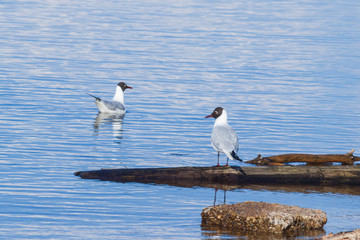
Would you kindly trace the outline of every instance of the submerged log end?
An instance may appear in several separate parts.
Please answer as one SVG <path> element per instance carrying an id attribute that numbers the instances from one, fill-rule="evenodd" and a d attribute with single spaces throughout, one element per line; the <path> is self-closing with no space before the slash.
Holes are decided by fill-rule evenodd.
<path id="1" fill-rule="evenodd" d="M 79 171 L 74 173 L 75 176 L 78 176 L 83 179 L 99 179 L 99 175 L 101 174 L 101 170 L 95 170 L 91 171 Z"/>

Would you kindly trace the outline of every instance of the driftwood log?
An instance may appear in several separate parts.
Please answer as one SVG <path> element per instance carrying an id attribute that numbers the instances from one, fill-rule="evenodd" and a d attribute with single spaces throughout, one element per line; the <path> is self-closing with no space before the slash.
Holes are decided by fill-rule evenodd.
<path id="1" fill-rule="evenodd" d="M 131 182 L 161 184 L 183 187 L 192 187 L 196 186 L 205 187 L 227 189 L 236 188 L 250 184 L 269 185 L 276 184 L 280 185 L 284 184 L 291 185 L 323 185 L 321 186 L 347 185 L 360 186 L 360 165 L 348 166 L 338 165 L 340 166 L 272 166 L 250 167 L 241 167 L 246 172 L 246 176 L 240 171 L 240 167 L 231 166 L 223 167 L 188 167 L 166 168 L 148 168 L 126 169 L 107 169 L 88 171 L 79 171 L 74 174 L 84 179 L 95 179 L 120 182 Z"/>
<path id="2" fill-rule="evenodd" d="M 338 162 L 344 165 L 354 165 L 354 162 L 360 161 L 360 157 L 352 155 L 355 151 L 353 148 L 349 153 L 343 154 L 327 154 L 323 155 L 303 154 L 287 154 L 265 157 L 263 157 L 259 154 L 256 158 L 252 160 L 246 161 L 246 163 L 255 164 L 260 166 L 269 165 L 282 165 L 285 163 L 304 162 L 310 165 L 326 165 L 327 163 Z"/>

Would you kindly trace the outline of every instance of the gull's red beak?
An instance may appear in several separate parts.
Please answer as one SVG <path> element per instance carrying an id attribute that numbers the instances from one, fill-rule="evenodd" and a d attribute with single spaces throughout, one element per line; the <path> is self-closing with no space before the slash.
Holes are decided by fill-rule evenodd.
<path id="1" fill-rule="evenodd" d="M 211 115 L 207 115 L 209 116 L 205 116 L 205 118 L 209 118 L 213 116 Z"/>
<path id="2" fill-rule="evenodd" d="M 128 86 L 125 88 L 134 89 L 132 87 Z"/>

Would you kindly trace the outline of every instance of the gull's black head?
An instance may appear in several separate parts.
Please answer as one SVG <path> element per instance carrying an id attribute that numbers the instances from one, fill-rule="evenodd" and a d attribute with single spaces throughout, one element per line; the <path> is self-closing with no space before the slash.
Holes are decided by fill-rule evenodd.
<path id="1" fill-rule="evenodd" d="M 133 88 L 127 85 L 127 84 L 123 82 L 119 82 L 118 84 L 119 88 L 120 86 L 122 90 L 124 93 L 125 89 L 130 88 L 128 89 L 132 89 Z"/>
<path id="2" fill-rule="evenodd" d="M 221 116 L 222 112 L 223 112 L 223 108 L 222 107 L 219 107 L 215 108 L 213 112 L 209 115 L 204 118 L 207 118 L 212 117 L 216 119 L 220 116 Z"/>

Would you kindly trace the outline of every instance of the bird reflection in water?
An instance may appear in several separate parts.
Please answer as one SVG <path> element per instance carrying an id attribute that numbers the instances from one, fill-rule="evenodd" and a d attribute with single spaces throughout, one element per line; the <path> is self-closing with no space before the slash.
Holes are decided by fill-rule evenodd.
<path id="1" fill-rule="evenodd" d="M 94 126 L 94 132 L 98 135 L 100 130 L 102 126 L 107 126 L 112 125 L 112 129 L 113 135 L 116 139 L 122 139 L 123 134 L 123 130 L 122 130 L 124 114 L 103 113 L 102 113 L 100 111 L 95 119 Z M 120 141 L 117 143 L 121 143 Z"/>
<path id="2" fill-rule="evenodd" d="M 219 189 L 217 188 L 215 188 L 214 202 L 213 205 L 215 206 L 216 205 L 217 197 L 217 193 Z M 222 205 L 226 204 L 226 191 L 228 190 L 223 190 L 224 194 L 223 199 L 223 203 L 222 204 L 218 204 L 218 205 Z"/>

